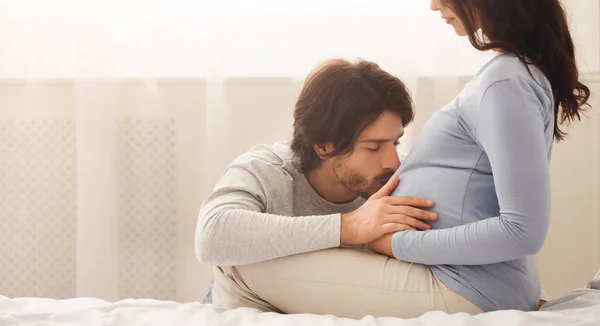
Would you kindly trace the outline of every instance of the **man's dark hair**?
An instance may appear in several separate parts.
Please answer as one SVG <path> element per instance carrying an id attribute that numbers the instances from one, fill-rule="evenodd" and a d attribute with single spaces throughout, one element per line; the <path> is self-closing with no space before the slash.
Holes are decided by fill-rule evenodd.
<path id="1" fill-rule="evenodd" d="M 398 78 L 383 70 L 375 63 L 362 60 L 352 63 L 343 59 L 334 59 L 325 62 L 310 73 L 296 102 L 294 114 L 294 129 L 291 149 L 299 160 L 299 168 L 304 174 L 316 168 L 321 160 L 313 146 L 331 143 L 335 149 L 327 156 L 332 157 L 348 153 L 352 148 L 359 134 L 385 112 L 391 112 L 400 118 L 404 126 L 408 125 L 414 118 L 412 99 L 404 83 Z"/>

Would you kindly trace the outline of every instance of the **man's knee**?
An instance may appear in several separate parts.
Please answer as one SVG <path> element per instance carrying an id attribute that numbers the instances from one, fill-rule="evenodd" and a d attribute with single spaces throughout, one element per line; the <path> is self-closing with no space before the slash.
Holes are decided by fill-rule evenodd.
<path id="1" fill-rule="evenodd" d="M 257 295 L 248 287 L 243 278 L 238 271 L 236 267 L 216 267 L 214 273 L 214 282 L 212 291 L 213 303 L 217 307 L 229 309 L 235 309 L 243 307 L 257 309 L 263 312 L 280 312 L 277 308 L 262 299 Z"/>

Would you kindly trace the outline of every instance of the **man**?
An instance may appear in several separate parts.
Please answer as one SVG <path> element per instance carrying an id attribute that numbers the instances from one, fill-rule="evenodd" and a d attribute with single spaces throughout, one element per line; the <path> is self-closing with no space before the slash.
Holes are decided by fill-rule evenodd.
<path id="1" fill-rule="evenodd" d="M 214 265 L 214 304 L 227 308 L 250 307 L 262 310 L 289 313 L 321 313 L 361 319 L 364 315 L 409 317 L 418 315 L 429 310 L 479 312 L 478 308 L 462 301 L 432 278 L 411 281 L 412 275 L 424 274 L 425 266 L 412 265 L 362 250 L 336 248 L 341 246 L 364 247 L 387 234 L 409 229 L 425 230 L 430 228 L 427 222 L 437 218 L 436 214 L 428 210 L 434 203 L 424 198 L 388 197 L 399 181 L 394 175 L 400 164 L 396 147 L 404 129 L 413 119 L 413 109 L 409 94 L 402 82 L 373 63 L 362 61 L 353 63 L 343 60 L 333 60 L 325 63 L 310 74 L 298 99 L 294 113 L 294 130 L 292 142 L 257 146 L 235 160 L 224 173 L 200 211 L 196 239 L 196 250 L 199 261 Z M 289 259 L 301 260 L 302 270 L 289 271 Z M 342 271 L 328 268 L 327 260 L 340 260 Z M 429 287 L 415 289 L 410 286 L 423 284 Z M 415 296 L 415 291 L 424 294 Z"/>

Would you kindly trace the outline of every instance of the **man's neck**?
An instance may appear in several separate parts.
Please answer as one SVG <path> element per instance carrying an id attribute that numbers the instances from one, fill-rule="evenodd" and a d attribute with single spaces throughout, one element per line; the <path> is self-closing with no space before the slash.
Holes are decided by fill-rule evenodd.
<path id="1" fill-rule="evenodd" d="M 318 195 L 319 195 L 324 199 L 332 203 L 340 204 L 350 202 L 357 198 L 357 194 L 350 190 L 340 182 L 333 172 L 333 169 L 321 165 L 305 174 L 305 176 L 308 182 Z"/>

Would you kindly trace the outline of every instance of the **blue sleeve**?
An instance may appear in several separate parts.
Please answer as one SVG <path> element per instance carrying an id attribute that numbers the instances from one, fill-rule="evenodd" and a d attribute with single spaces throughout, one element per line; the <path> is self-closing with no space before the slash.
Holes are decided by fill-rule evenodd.
<path id="1" fill-rule="evenodd" d="M 405 261 L 430 265 L 452 264 L 457 265 L 481 265 L 509 261 L 538 253 L 544 243 L 549 227 L 551 199 L 548 150 L 546 141 L 543 105 L 528 82 L 519 78 L 515 78 L 496 82 L 487 88 L 481 99 L 475 131 L 475 140 L 487 155 L 491 166 L 495 188 L 500 208 L 500 216 L 490 217 L 482 217 L 477 222 L 446 229 L 397 232 L 392 238 L 392 249 L 395 257 Z"/>

